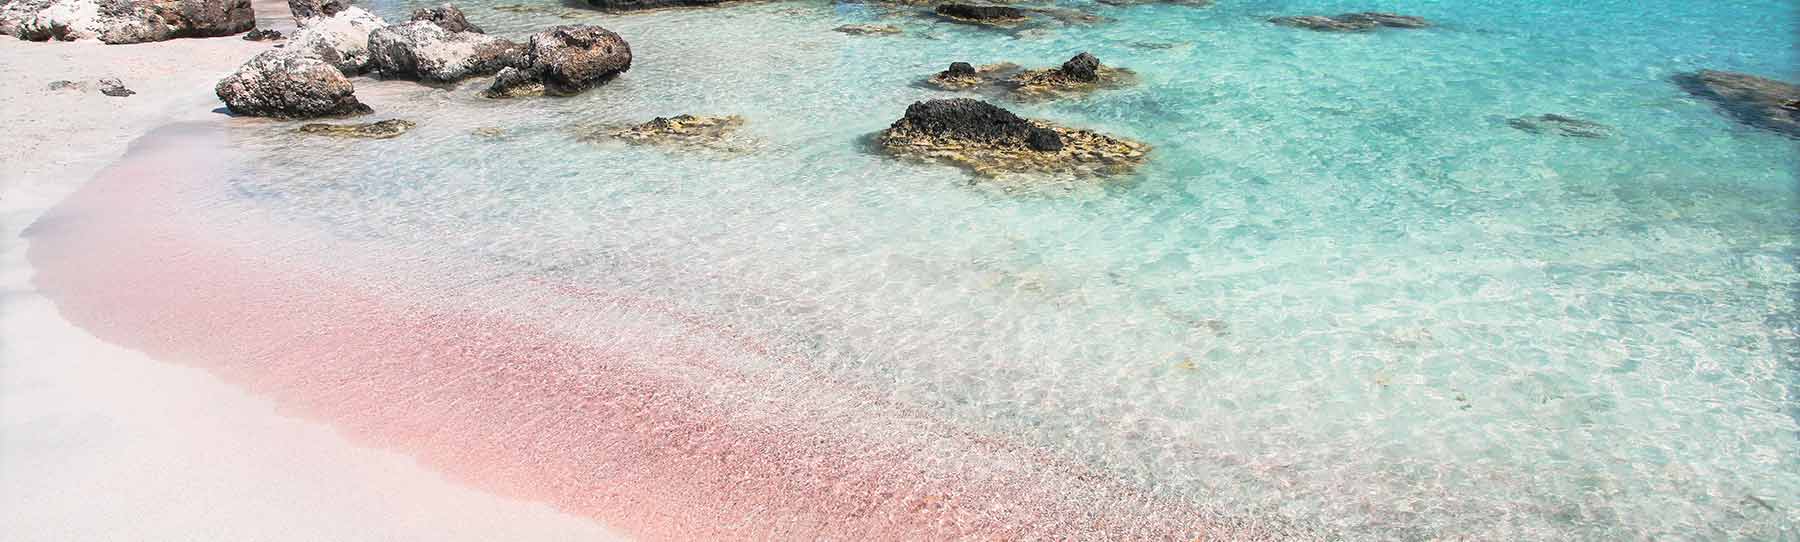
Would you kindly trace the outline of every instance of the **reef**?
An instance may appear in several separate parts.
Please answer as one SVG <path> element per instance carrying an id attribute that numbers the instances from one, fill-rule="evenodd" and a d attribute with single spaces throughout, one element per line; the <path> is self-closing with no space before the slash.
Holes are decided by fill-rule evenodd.
<path id="1" fill-rule="evenodd" d="M 1341 14 L 1334 16 L 1290 16 L 1271 18 L 1270 22 L 1280 25 L 1319 31 L 1334 32 L 1360 32 L 1383 28 L 1393 28 L 1412 29 L 1429 27 L 1430 23 L 1423 18 L 1382 12 L 1361 12 Z"/>
<path id="2" fill-rule="evenodd" d="M 389 119 L 371 123 L 349 124 L 338 124 L 312 123 L 301 126 L 298 131 L 302 133 L 349 138 L 380 139 L 387 139 L 397 137 L 409 131 L 416 126 L 414 122 L 398 119 Z"/>
<path id="3" fill-rule="evenodd" d="M 1004 109 L 986 102 L 967 98 L 919 101 L 908 107 L 903 117 L 875 136 L 875 143 L 888 154 L 902 158 L 952 164 L 984 177 L 999 177 L 1011 174 L 1063 174 L 1081 177 L 1105 176 L 1128 173 L 1144 162 L 1151 147 L 1145 144 L 1088 130 L 1071 128 L 1040 120 L 1022 118 Z"/>

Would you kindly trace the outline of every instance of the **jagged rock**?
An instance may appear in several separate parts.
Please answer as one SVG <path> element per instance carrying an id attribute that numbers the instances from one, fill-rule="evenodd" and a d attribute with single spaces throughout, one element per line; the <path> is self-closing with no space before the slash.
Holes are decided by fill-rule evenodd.
<path id="1" fill-rule="evenodd" d="M 244 34 L 242 39 L 249 41 L 270 41 L 283 39 L 283 33 L 273 30 L 257 29 Z"/>
<path id="2" fill-rule="evenodd" d="M 136 94 L 136 92 L 124 86 L 121 80 L 117 78 L 104 78 L 99 81 L 100 91 L 103 95 L 114 97 L 127 97 Z"/>
<path id="3" fill-rule="evenodd" d="M 967 90 L 996 83 L 1018 73 L 1020 69 L 1018 65 L 1010 63 L 1001 63 L 985 65 L 977 67 L 965 62 L 953 62 L 948 69 L 934 75 L 925 82 L 929 85 L 944 90 Z"/>
<path id="4" fill-rule="evenodd" d="M 740 116 L 699 116 L 684 114 L 671 117 L 658 117 L 644 123 L 623 127 L 606 127 L 583 136 L 583 140 L 617 140 L 632 144 L 700 148 L 733 152 L 744 152 L 753 147 L 752 142 L 736 137 L 737 131 L 746 121 Z"/>
<path id="5" fill-rule="evenodd" d="M 884 35 L 899 34 L 903 32 L 902 28 L 892 25 L 862 24 L 854 24 L 850 25 L 843 25 L 834 29 L 835 31 L 847 34 L 856 35 Z"/>
<path id="6" fill-rule="evenodd" d="M 334 16 L 350 6 L 350 0 L 287 0 L 291 15 L 300 26 L 305 27 L 309 19 Z"/>
<path id="7" fill-rule="evenodd" d="M 1098 58 L 1087 52 L 1081 52 L 1060 66 L 1059 73 L 1070 79 L 1085 82 L 1095 82 L 1099 80 L 1098 71 L 1101 65 Z"/>
<path id="8" fill-rule="evenodd" d="M 1605 138 L 1610 136 L 1611 128 L 1603 124 L 1593 122 L 1557 114 L 1543 114 L 1543 115 L 1513 118 L 1507 120 L 1507 124 L 1513 128 L 1535 134 L 1553 134 L 1570 137 L 1591 138 Z"/>
<path id="9" fill-rule="evenodd" d="M 449 32 L 471 32 L 479 34 L 484 33 L 483 29 L 476 25 L 467 21 L 465 14 L 458 8 L 450 4 L 444 4 L 434 8 L 422 8 L 414 10 L 411 15 L 411 21 L 429 21 Z"/>
<path id="10" fill-rule="evenodd" d="M 11 0 L 0 4 L 0 33 L 31 41 L 94 39 L 111 44 L 143 43 L 179 38 L 227 36 L 255 28 L 255 16 L 249 0 Z"/>
<path id="11" fill-rule="evenodd" d="M 917 102 L 909 106 L 904 116 L 876 136 L 876 143 L 887 152 L 898 157 L 951 163 L 985 176 L 998 176 L 1010 173 L 1050 173 L 1080 176 L 1105 175 L 1127 172 L 1143 162 L 1149 150 L 1147 145 L 1086 130 L 1067 128 L 1043 121 L 1021 118 L 1006 110 L 983 101 L 960 98 Z"/>
<path id="12" fill-rule="evenodd" d="M 1028 20 L 1026 13 L 1022 9 L 1005 6 L 962 4 L 940 4 L 934 10 L 935 15 L 948 20 L 964 23 L 998 26 L 1009 26 L 1018 24 Z"/>
<path id="13" fill-rule="evenodd" d="M 409 23 L 384 27 L 374 30 L 368 37 L 369 67 L 383 77 L 446 83 L 459 81 L 468 77 L 494 74 L 503 68 L 521 64 L 524 56 L 524 47 L 510 41 L 474 32 L 452 32 L 434 21 L 416 19 Z"/>
<path id="14" fill-rule="evenodd" d="M 482 93 L 486 98 L 500 99 L 520 97 L 540 96 L 545 93 L 545 88 L 541 81 L 523 70 L 513 67 L 506 67 L 497 74 L 492 84 Z"/>
<path id="15" fill-rule="evenodd" d="M 1782 134 L 1794 138 L 1800 138 L 1800 86 L 1784 82 L 1742 73 L 1708 70 L 1676 75 L 1672 80 L 1689 93 L 1714 103 L 1720 110 L 1743 124 Z"/>
<path id="16" fill-rule="evenodd" d="M 414 122 L 398 119 L 389 119 L 371 123 L 349 124 L 334 124 L 316 123 L 306 124 L 300 127 L 298 131 L 304 133 L 348 138 L 387 139 L 397 137 L 409 131 L 416 126 Z"/>
<path id="17" fill-rule="evenodd" d="M 1403 28 L 1409 29 L 1429 27 L 1430 23 L 1420 17 L 1378 12 L 1343 13 L 1335 16 L 1289 16 L 1270 19 L 1275 24 L 1319 31 L 1340 32 L 1356 32 L 1372 30 L 1380 27 Z"/>
<path id="18" fill-rule="evenodd" d="M 294 119 L 353 116 L 373 112 L 355 98 L 353 85 L 339 69 L 317 57 L 298 50 L 274 49 L 258 54 L 218 83 L 214 91 L 231 112 L 239 115 Z"/>
<path id="19" fill-rule="evenodd" d="M 371 55 L 368 44 L 370 34 L 376 30 L 388 26 L 383 19 L 357 7 L 347 7 L 328 17 L 314 17 L 307 19 L 308 24 L 291 35 L 283 45 L 283 49 L 309 54 L 334 66 L 347 75 L 358 75 L 368 71 Z"/>
<path id="20" fill-rule="evenodd" d="M 727 0 L 587 0 L 588 4 L 595 8 L 606 11 L 633 11 L 677 7 L 695 7 L 708 6 L 722 3 Z"/>
<path id="21" fill-rule="evenodd" d="M 628 44 L 616 34 L 604 28 L 586 25 L 566 25 L 553 27 L 532 36 L 518 70 L 511 74 L 503 72 L 487 93 L 490 97 L 520 96 L 518 90 L 531 88 L 531 84 L 519 76 L 524 76 L 542 86 L 542 93 L 556 95 L 574 95 L 606 82 L 629 69 L 632 57 Z"/>

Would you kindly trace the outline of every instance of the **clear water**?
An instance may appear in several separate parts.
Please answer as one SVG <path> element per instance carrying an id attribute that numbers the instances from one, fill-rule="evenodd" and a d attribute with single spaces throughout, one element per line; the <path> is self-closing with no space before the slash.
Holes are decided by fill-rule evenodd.
<path id="1" fill-rule="evenodd" d="M 1665 81 L 1672 73 L 1708 67 L 1796 80 L 1793 1 L 1391 2 L 1220 0 L 1215 7 L 1065 5 L 1110 16 L 1109 23 L 1000 32 L 943 24 L 863 6 L 795 2 L 577 19 L 490 10 L 508 0 L 460 3 L 489 32 L 517 37 L 548 24 L 599 23 L 622 34 L 637 54 L 629 75 L 579 98 L 490 102 L 477 97 L 482 81 L 449 90 L 361 81 L 379 115 L 416 120 L 417 130 L 393 141 L 342 142 L 247 126 L 239 136 L 255 160 L 218 208 L 280 215 L 347 239 L 383 239 L 444 257 L 644 295 L 770 338 L 820 370 L 970 427 L 1014 436 L 1102 468 L 1148 490 L 1236 515 L 1306 522 L 1351 539 L 1800 539 L 1800 276 L 1794 261 L 1800 221 L 1795 141 L 1734 124 Z M 869 152 L 863 141 L 916 100 L 948 95 L 913 84 L 952 61 L 1053 65 L 1083 49 L 1142 75 L 1141 86 L 1060 102 L 1004 105 L 1020 113 L 1144 140 L 1157 148 L 1141 174 L 1113 183 L 1005 191 L 948 167 L 897 162 Z M 682 113 L 743 115 L 760 147 L 742 156 L 577 142 L 579 127 Z M 1267 16 L 1387 9 L 1433 19 L 1435 29 L 1339 35 L 1272 27 Z M 1618 135 L 1603 141 L 1532 135 L 1505 126 L 1506 117 L 1569 114 L 1614 126 Z M 855 21 L 901 24 L 906 36 L 858 38 L 829 30 Z M 375 1 L 373 9 L 393 20 L 416 3 Z"/>

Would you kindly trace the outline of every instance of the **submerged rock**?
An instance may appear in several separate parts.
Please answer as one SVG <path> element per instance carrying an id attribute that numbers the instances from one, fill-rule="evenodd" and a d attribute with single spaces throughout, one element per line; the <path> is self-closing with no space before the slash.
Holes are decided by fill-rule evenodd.
<path id="1" fill-rule="evenodd" d="M 588 5 L 604 11 L 633 11 L 664 8 L 681 7 L 703 7 L 723 3 L 727 0 L 587 0 Z"/>
<path id="2" fill-rule="evenodd" d="M 1611 136 L 1611 128 L 1603 124 L 1556 114 L 1543 114 L 1543 115 L 1513 118 L 1507 120 L 1507 124 L 1513 128 L 1535 134 L 1553 134 L 1570 137 L 1591 138 L 1605 138 Z"/>
<path id="3" fill-rule="evenodd" d="M 127 97 L 136 94 L 136 92 L 124 86 L 121 80 L 117 78 L 104 78 L 99 81 L 100 92 L 106 96 L 117 97 Z"/>
<path id="4" fill-rule="evenodd" d="M 317 57 L 295 50 L 275 49 L 258 54 L 219 82 L 215 88 L 215 93 L 233 113 L 240 115 L 292 119 L 353 116 L 372 112 L 371 108 L 354 98 L 354 87 L 341 70 Z"/>
<path id="5" fill-rule="evenodd" d="M 736 152 L 748 151 L 751 146 L 750 142 L 735 137 L 738 130 L 746 121 L 740 116 L 699 116 L 684 114 L 671 117 L 658 117 L 647 122 L 626 127 L 604 129 L 583 137 L 588 140 L 613 139 L 633 144 L 703 148 Z"/>
<path id="6" fill-rule="evenodd" d="M 369 35 L 370 68 L 386 78 L 412 79 L 443 83 L 456 82 L 468 77 L 494 74 L 504 68 L 523 63 L 524 47 L 517 43 L 480 33 L 465 31 L 452 31 L 432 20 L 415 20 L 409 23 L 376 29 Z"/>
<path id="7" fill-rule="evenodd" d="M 312 56 L 336 67 L 346 75 L 358 75 L 368 71 L 371 55 L 368 46 L 371 33 L 388 25 L 383 19 L 357 7 L 347 7 L 328 17 L 315 17 L 308 19 L 308 24 L 290 36 L 281 47 L 285 50 Z"/>
<path id="8" fill-rule="evenodd" d="M 422 8 L 414 10 L 411 15 L 411 21 L 426 21 L 435 24 L 448 32 L 470 32 L 480 34 L 484 33 L 483 29 L 476 25 L 467 21 L 465 14 L 458 8 L 450 4 L 444 4 L 434 8 Z"/>
<path id="9" fill-rule="evenodd" d="M 996 90 L 1008 93 L 1014 98 L 1029 99 L 1050 99 L 1070 95 L 1086 94 L 1101 89 L 1122 87 L 1136 82 L 1136 74 L 1130 70 L 1106 66 L 1090 53 L 1082 52 L 1057 67 L 1020 71 L 1016 65 L 1008 63 L 987 65 L 970 71 L 953 64 L 952 69 L 936 74 L 926 81 L 928 85 L 947 90 Z"/>
<path id="10" fill-rule="evenodd" d="M 939 4 L 933 11 L 937 16 L 952 21 L 973 24 L 1005 26 L 1015 25 L 1029 20 L 1026 14 L 1022 9 L 1007 6 L 964 4 L 951 4 Z"/>
<path id="11" fill-rule="evenodd" d="M 1143 162 L 1149 149 L 1147 145 L 1086 130 L 1072 129 L 1041 121 L 1021 118 L 1004 109 L 979 100 L 960 98 L 917 102 L 909 106 L 904 116 L 876 136 L 876 143 L 888 153 L 898 157 L 951 163 L 985 176 L 996 176 L 1008 173 L 1056 173 L 1082 176 L 1115 174 L 1129 171 Z"/>
<path id="12" fill-rule="evenodd" d="M 1800 86 L 1784 82 L 1747 74 L 1710 70 L 1675 75 L 1673 81 L 1689 93 L 1712 102 L 1723 112 L 1743 124 L 1782 134 L 1794 138 L 1800 138 Z"/>
<path id="13" fill-rule="evenodd" d="M 283 39 L 283 35 L 280 31 L 261 29 L 257 29 L 244 34 L 242 38 L 247 41 L 270 41 Z"/>
<path id="14" fill-rule="evenodd" d="M 1431 26 L 1428 21 L 1419 17 L 1380 12 L 1343 13 L 1335 16 L 1289 16 L 1270 19 L 1275 24 L 1319 31 L 1342 32 L 1359 32 L 1384 27 L 1413 29 Z"/>
<path id="15" fill-rule="evenodd" d="M 302 125 L 298 131 L 304 133 L 349 138 L 386 139 L 393 138 L 408 132 L 415 126 L 414 122 L 398 119 L 389 119 L 371 123 L 349 124 L 335 124 L 315 123 Z"/>
<path id="16" fill-rule="evenodd" d="M 249 0 L 11 0 L 0 3 L 0 33 L 31 41 L 94 39 L 110 44 L 144 43 L 179 38 L 216 37 L 240 33 L 255 28 L 255 16 Z"/>
<path id="17" fill-rule="evenodd" d="M 66 80 L 58 80 L 50 83 L 47 88 L 52 91 L 61 91 L 65 90 L 86 91 L 86 86 L 84 83 Z"/>
<path id="18" fill-rule="evenodd" d="M 850 25 L 843 25 L 834 29 L 835 31 L 847 34 L 856 35 L 884 35 L 899 34 L 903 32 L 902 28 L 892 25 L 860 24 L 854 24 Z"/>
<path id="19" fill-rule="evenodd" d="M 305 27 L 308 19 L 322 17 L 331 17 L 348 8 L 351 4 L 349 0 L 287 0 L 291 15 L 300 26 Z"/>
<path id="20" fill-rule="evenodd" d="M 927 85 L 941 89 L 955 91 L 968 90 L 995 84 L 1016 74 L 1021 70 L 1018 65 L 1010 63 L 997 63 L 976 67 L 966 62 L 953 62 L 948 69 L 938 73 L 926 80 Z"/>
<path id="21" fill-rule="evenodd" d="M 632 57 L 628 44 L 614 32 L 598 26 L 584 25 L 565 25 L 551 28 L 533 35 L 516 70 L 503 70 L 492 85 L 484 94 L 493 99 L 528 95 L 532 93 L 567 96 L 578 94 L 608 81 L 629 69 Z"/>

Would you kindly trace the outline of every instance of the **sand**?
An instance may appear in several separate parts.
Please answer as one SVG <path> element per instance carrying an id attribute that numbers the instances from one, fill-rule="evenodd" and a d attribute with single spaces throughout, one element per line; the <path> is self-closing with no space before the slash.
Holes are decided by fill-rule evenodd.
<path id="1" fill-rule="evenodd" d="M 286 416 L 267 400 L 248 394 L 200 370 L 162 362 L 100 341 L 61 318 L 55 305 L 35 290 L 21 232 L 41 214 L 119 156 L 133 139 L 169 122 L 263 122 L 224 116 L 211 90 L 218 79 L 269 44 L 231 37 L 119 46 L 91 42 L 31 43 L 0 36 L 0 104 L 0 266 L 0 520 L 8 540 L 585 540 L 620 538 L 596 523 L 534 503 L 505 499 L 462 487 L 396 453 L 358 447 L 327 426 Z M 283 4 L 258 2 L 259 27 L 292 30 Z M 99 94 L 96 80 L 116 76 L 138 94 L 120 99 Z M 48 90 L 57 79 L 86 83 L 87 90 Z"/>

